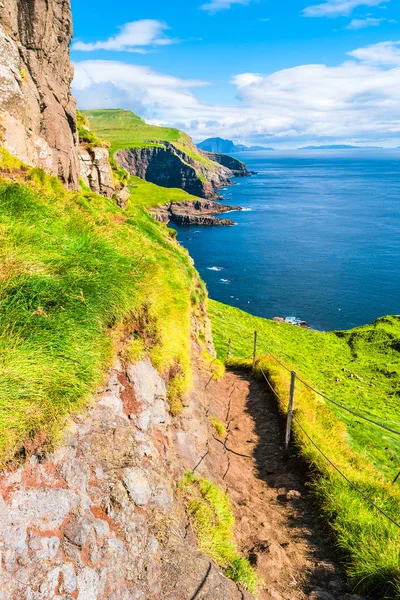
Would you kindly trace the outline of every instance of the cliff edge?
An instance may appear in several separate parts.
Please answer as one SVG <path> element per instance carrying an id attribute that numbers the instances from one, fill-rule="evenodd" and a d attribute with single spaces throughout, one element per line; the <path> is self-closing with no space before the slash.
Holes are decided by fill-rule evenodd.
<path id="1" fill-rule="evenodd" d="M 218 154 L 209 154 L 198 149 L 188 135 L 175 128 L 160 127 L 149 124 L 130 111 L 122 110 L 94 110 L 83 112 L 94 132 L 102 138 L 109 141 L 111 153 L 119 165 L 128 171 L 130 175 L 137 176 L 151 183 L 168 188 L 179 188 L 196 197 L 211 199 L 217 197 L 217 190 L 231 184 L 232 177 L 241 177 L 250 175 L 244 163 L 236 159 Z"/>

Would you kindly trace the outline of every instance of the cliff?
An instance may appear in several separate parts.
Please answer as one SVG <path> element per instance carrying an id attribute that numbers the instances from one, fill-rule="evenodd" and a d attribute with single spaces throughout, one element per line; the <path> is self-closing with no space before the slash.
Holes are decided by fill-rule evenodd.
<path id="1" fill-rule="evenodd" d="M 154 146 L 142 148 L 135 148 L 118 150 L 115 154 L 115 158 L 120 166 L 124 168 L 131 174 L 161 186 L 171 188 L 180 188 L 192 195 L 205 198 L 211 198 L 216 196 L 216 190 L 231 183 L 230 177 L 235 176 L 233 172 L 226 168 L 217 164 L 210 166 L 195 159 L 171 143 L 164 142 L 158 146 Z"/>
<path id="2" fill-rule="evenodd" d="M 213 198 L 217 196 L 217 190 L 231 183 L 231 178 L 249 175 L 244 164 L 233 158 L 205 153 L 198 149 L 188 135 L 176 129 L 150 125 L 129 111 L 116 110 L 83 111 L 93 130 L 102 138 L 109 141 L 112 154 L 120 166 L 126 169 L 130 174 L 167 188 L 180 188 L 192 195 L 203 198 Z"/>
<path id="3" fill-rule="evenodd" d="M 82 144 L 79 149 L 80 171 L 81 177 L 84 183 L 94 192 L 110 198 L 115 194 L 115 186 L 112 171 L 109 160 L 109 153 L 108 149 L 101 147 L 86 147 Z"/>
<path id="4" fill-rule="evenodd" d="M 237 159 L 228 155 L 219 153 L 202 152 L 203 156 L 204 156 L 230 170 L 234 177 L 246 177 L 250 175 L 245 164 Z"/>
<path id="5" fill-rule="evenodd" d="M 0 588 L 7 599 L 52 600 L 58 596 L 96 600 L 190 599 L 200 587 L 208 600 L 240 600 L 251 595 L 222 574 L 222 570 L 243 585 L 252 586 L 253 570 L 235 545 L 232 510 L 228 504 L 227 525 L 221 524 L 228 557 L 213 554 L 208 546 L 198 550 L 196 533 L 178 485 L 188 470 L 198 469 L 202 476 L 214 477 L 211 469 L 198 466 L 212 439 L 209 400 L 203 393 L 219 364 L 206 350 L 213 352 L 206 309 L 207 293 L 186 251 L 176 242 L 167 227 L 150 216 L 135 194 L 143 189 L 147 205 L 154 186 L 142 180 L 122 211 L 114 202 L 83 187 L 79 193 L 66 191 L 58 180 L 24 165 L 3 151 L 0 166 L 0 228 L 2 232 L 0 282 L 0 545 L 3 553 Z M 218 507 L 211 504 L 206 506 L 215 527 L 219 518 Z M 225 471 L 228 460 L 225 449 L 215 441 L 215 450 L 223 454 Z M 223 500 L 223 490 L 207 482 Z M 165 190 L 158 188 L 160 201 L 165 200 Z M 237 576 L 234 561 L 241 561 Z M 244 564 L 249 574 L 241 579 Z M 170 193 L 185 195 L 180 189 Z M 11 332 L 6 324 L 15 323 Z"/>
<path id="6" fill-rule="evenodd" d="M 73 72 L 69 56 L 69 46 L 72 35 L 70 3 L 64 0 L 8 0 L 0 9 L 0 133 L 3 146 L 28 165 L 41 167 L 60 178 L 68 188 L 78 189 L 79 178 L 78 139 L 77 135 L 75 102 L 70 90 Z"/>

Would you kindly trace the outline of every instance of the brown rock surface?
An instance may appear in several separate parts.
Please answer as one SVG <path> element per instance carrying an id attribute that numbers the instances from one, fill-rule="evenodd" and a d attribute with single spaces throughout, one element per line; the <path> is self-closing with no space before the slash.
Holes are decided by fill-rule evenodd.
<path id="1" fill-rule="evenodd" d="M 69 46 L 72 35 L 70 0 L 7 0 L 0 8 L 0 136 L 5 148 L 31 166 L 39 166 L 59 177 L 70 188 L 77 188 L 79 180 L 79 166 L 77 146 L 76 117 L 75 101 L 70 92 L 73 71 L 69 56 Z"/>
<path id="2" fill-rule="evenodd" d="M 213 215 L 234 211 L 240 211 L 242 207 L 234 206 L 230 206 L 210 200 L 204 200 L 200 199 L 196 201 L 175 202 L 152 209 L 152 213 L 155 218 L 163 223 L 167 223 L 171 221 L 179 225 L 195 225 L 218 226 L 235 225 L 234 221 L 229 219 L 218 219 Z"/>

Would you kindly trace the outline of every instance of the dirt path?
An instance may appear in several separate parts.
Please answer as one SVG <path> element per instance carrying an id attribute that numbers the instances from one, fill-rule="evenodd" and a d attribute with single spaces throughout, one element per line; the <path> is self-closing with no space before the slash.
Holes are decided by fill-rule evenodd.
<path id="1" fill-rule="evenodd" d="M 283 443 L 284 424 L 277 412 L 276 405 L 262 382 L 254 381 L 248 374 L 228 372 L 221 382 L 210 382 L 207 388 L 210 404 L 210 416 L 216 416 L 227 428 L 228 434 L 223 442 L 216 434 L 209 446 L 209 453 L 206 458 L 207 468 L 219 482 L 224 484 L 233 503 L 236 516 L 236 530 L 238 543 L 254 564 L 266 585 L 260 596 L 260 600 L 334 600 L 356 600 L 361 597 L 352 594 L 332 556 L 332 541 L 316 514 L 316 508 L 308 493 L 304 468 L 295 454 L 285 455 Z"/>

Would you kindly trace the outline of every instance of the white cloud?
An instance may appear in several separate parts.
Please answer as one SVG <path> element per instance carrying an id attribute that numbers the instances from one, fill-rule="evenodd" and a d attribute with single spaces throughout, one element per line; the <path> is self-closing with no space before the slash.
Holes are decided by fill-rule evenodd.
<path id="1" fill-rule="evenodd" d="M 155 72 L 148 68 L 107 61 L 85 61 L 77 64 L 74 90 L 81 108 L 118 107 L 136 109 L 141 115 L 157 124 L 174 125 L 191 133 L 196 140 L 217 135 L 225 138 L 256 143 L 295 145 L 304 141 L 316 142 L 341 141 L 356 143 L 380 143 L 384 140 L 400 139 L 400 42 L 385 42 L 350 52 L 347 60 L 336 67 L 322 64 L 309 64 L 278 71 L 272 74 L 246 73 L 237 74 L 231 79 L 237 90 L 236 101 L 229 105 L 205 103 L 195 97 L 196 88 L 205 83 L 195 80 L 184 80 Z"/>
<path id="2" fill-rule="evenodd" d="M 348 24 L 347 29 L 354 30 L 358 30 L 370 27 L 376 27 L 380 26 L 382 22 L 387 20 L 384 18 L 376 18 L 368 17 L 363 19 L 354 19 Z"/>
<path id="3" fill-rule="evenodd" d="M 139 102 L 142 107 L 148 115 L 166 112 L 175 105 L 178 109 L 182 106 L 188 107 L 199 104 L 190 91 L 193 88 L 206 85 L 206 83 L 198 80 L 184 80 L 171 76 L 158 73 L 147 67 L 129 64 L 117 61 L 97 60 L 87 60 L 75 64 L 75 75 L 73 84 L 74 92 L 77 96 L 81 107 L 86 108 L 128 107 Z M 102 92 L 96 96 L 98 89 Z"/>
<path id="4" fill-rule="evenodd" d="M 212 0 L 204 4 L 200 8 L 203 10 L 207 11 L 212 14 L 222 10 L 230 9 L 233 5 L 247 5 L 254 0 Z"/>
<path id="5" fill-rule="evenodd" d="M 313 5 L 306 7 L 303 11 L 303 15 L 307 17 L 331 17 L 348 16 L 356 7 L 365 6 L 372 7 L 381 5 L 381 4 L 390 2 L 390 0 L 327 0 L 320 4 Z"/>
<path id="6" fill-rule="evenodd" d="M 141 53 L 146 53 L 146 48 L 171 44 L 180 41 L 166 36 L 164 32 L 169 29 L 168 25 L 162 22 L 155 20 L 145 19 L 124 24 L 117 35 L 111 37 L 104 41 L 99 41 L 88 43 L 80 41 L 74 41 L 72 48 L 74 50 L 88 52 L 97 50 L 120 51 L 125 51 Z"/>
<path id="7" fill-rule="evenodd" d="M 396 41 L 388 41 L 375 44 L 349 52 L 349 55 L 359 60 L 373 65 L 394 66 L 400 66 L 400 40 Z"/>

